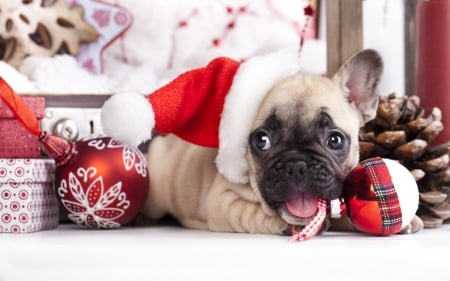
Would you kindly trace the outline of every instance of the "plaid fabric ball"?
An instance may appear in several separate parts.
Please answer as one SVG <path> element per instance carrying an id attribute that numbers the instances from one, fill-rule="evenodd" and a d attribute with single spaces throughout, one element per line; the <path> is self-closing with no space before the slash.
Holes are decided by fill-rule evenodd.
<path id="1" fill-rule="evenodd" d="M 392 160 L 375 157 L 363 161 L 349 174 L 344 191 L 344 200 L 348 215 L 355 227 L 364 232 L 385 236 L 397 233 L 412 220 L 418 206 L 418 188 L 414 179 L 407 169 L 397 162 Z"/>

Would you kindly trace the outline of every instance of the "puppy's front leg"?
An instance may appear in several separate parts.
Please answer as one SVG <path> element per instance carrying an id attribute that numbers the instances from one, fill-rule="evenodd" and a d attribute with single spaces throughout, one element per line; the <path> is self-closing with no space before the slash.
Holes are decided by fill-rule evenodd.
<path id="1" fill-rule="evenodd" d="M 206 199 L 206 220 L 209 229 L 213 231 L 226 232 L 230 232 L 274 234 L 284 234 L 288 228 L 288 224 L 279 217 L 266 214 L 259 203 L 250 201 L 240 196 L 232 190 L 225 188 L 217 188 L 211 191 Z"/>

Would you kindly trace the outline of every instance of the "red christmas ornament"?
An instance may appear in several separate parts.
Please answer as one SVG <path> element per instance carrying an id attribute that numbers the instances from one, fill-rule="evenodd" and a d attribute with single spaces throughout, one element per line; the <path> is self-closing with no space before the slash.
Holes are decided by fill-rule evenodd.
<path id="1" fill-rule="evenodd" d="M 35 115 L 5 81 L 0 78 L 0 96 L 15 115 L 30 132 L 38 136 L 44 149 L 55 162 L 57 167 L 55 171 L 55 184 L 60 201 L 68 212 L 68 217 L 76 223 L 91 228 L 116 228 L 128 223 L 136 216 L 143 205 L 148 192 L 149 178 L 146 160 L 140 151 L 136 148 L 129 148 L 108 137 L 95 138 L 73 142 L 41 132 Z"/>
<path id="2" fill-rule="evenodd" d="M 91 228 L 116 228 L 129 222 L 136 216 L 143 205 L 147 195 L 149 183 L 147 164 L 145 158 L 137 148 L 130 148 L 108 137 L 93 138 L 72 143 L 43 133 L 40 138 L 41 143 L 52 158 L 56 160 L 55 183 L 58 196 L 69 217 L 73 222 Z"/>

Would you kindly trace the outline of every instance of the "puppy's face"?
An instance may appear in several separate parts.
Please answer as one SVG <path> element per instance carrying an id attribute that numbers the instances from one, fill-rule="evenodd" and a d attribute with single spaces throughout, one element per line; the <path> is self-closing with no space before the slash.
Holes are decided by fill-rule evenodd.
<path id="1" fill-rule="evenodd" d="M 262 103 L 248 140 L 248 156 L 251 183 L 263 206 L 267 212 L 277 213 L 289 224 L 306 224 L 317 211 L 317 198 L 330 200 L 338 198 L 342 194 L 344 181 L 347 175 L 357 164 L 359 160 L 358 131 L 361 125 L 373 117 L 377 103 L 378 97 L 375 90 L 378 79 L 368 87 L 370 91 L 364 94 L 366 98 L 370 95 L 370 99 L 349 100 L 350 95 L 359 95 L 351 92 L 345 93 L 347 87 L 351 89 L 366 84 L 351 85 L 347 83 L 343 86 L 340 79 L 331 80 L 326 78 L 309 75 L 296 75 L 278 83 Z M 349 81 L 355 82 L 355 78 L 344 73 Z"/>

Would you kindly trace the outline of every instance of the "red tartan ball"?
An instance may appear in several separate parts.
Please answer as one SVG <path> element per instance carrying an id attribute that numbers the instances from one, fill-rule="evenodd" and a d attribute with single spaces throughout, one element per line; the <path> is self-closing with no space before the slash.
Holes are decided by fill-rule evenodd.
<path id="1" fill-rule="evenodd" d="M 116 228 L 128 223 L 137 215 L 143 205 L 146 198 L 149 186 L 149 179 L 147 163 L 141 152 L 137 149 L 129 148 L 108 137 L 102 137 L 75 142 L 76 154 L 65 164 L 55 169 L 55 183 L 58 196 L 62 205 L 67 212 L 69 218 L 77 224 L 91 228 Z"/>
<path id="2" fill-rule="evenodd" d="M 349 175 L 344 189 L 344 199 L 347 214 L 355 227 L 364 232 L 379 235 L 389 235 L 397 233 L 411 222 L 417 210 L 419 202 L 419 194 L 417 184 L 412 175 L 404 166 L 393 160 L 376 157 L 362 161 Z"/>

